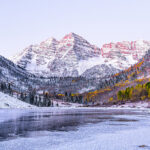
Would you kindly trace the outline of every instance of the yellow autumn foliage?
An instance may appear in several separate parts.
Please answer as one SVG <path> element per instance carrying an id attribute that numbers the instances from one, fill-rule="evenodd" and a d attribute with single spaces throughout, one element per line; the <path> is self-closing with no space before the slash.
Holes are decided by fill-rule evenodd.
<path id="1" fill-rule="evenodd" d="M 141 100 L 145 100 L 146 98 L 146 96 L 141 96 Z"/>
<path id="2" fill-rule="evenodd" d="M 62 94 L 58 94 L 58 96 L 64 97 L 66 95 Z"/>
<path id="3" fill-rule="evenodd" d="M 109 100 L 109 102 L 112 102 L 113 101 L 113 97 L 110 97 Z"/>
<path id="4" fill-rule="evenodd" d="M 75 96 L 79 96 L 79 93 L 74 93 L 73 95 L 73 93 L 70 95 L 74 97 Z"/>

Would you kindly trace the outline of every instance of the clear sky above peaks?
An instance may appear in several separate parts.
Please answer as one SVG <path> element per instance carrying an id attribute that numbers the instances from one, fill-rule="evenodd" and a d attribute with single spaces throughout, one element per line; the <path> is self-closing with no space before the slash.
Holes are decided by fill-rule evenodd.
<path id="1" fill-rule="evenodd" d="M 105 43 L 112 42 L 127 40 L 127 41 L 136 40 L 142 39 L 150 41 L 150 0 L 0 0 L 0 54 L 6 57 L 10 57 L 16 53 L 20 52 L 26 47 L 31 44 L 35 44 L 47 39 L 47 38 L 54 37 L 59 40 L 68 33 L 73 32 L 81 36 L 87 40 L 92 44 L 94 44 L 100 47 Z"/>

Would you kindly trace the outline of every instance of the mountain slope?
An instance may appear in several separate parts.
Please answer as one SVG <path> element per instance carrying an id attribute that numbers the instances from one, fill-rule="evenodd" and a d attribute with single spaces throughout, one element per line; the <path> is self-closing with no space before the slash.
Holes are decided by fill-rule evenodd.
<path id="1" fill-rule="evenodd" d="M 91 68 L 86 70 L 82 75 L 84 77 L 89 78 L 89 79 L 93 77 L 97 78 L 101 78 L 106 77 L 113 74 L 111 73 L 115 73 L 114 74 L 120 71 L 118 70 L 111 65 L 101 64 L 102 65 L 97 65 Z"/>
<path id="2" fill-rule="evenodd" d="M 0 73 L 1 77 L 0 80 L 5 80 L 3 81 L 8 80 L 13 80 L 18 81 L 18 80 L 22 81 L 29 78 L 29 77 L 33 77 L 35 76 L 27 72 L 22 68 L 18 66 L 11 61 L 7 59 L 2 56 L 0 56 Z"/>
<path id="3" fill-rule="evenodd" d="M 139 60 L 136 64 L 114 75 L 113 75 L 106 79 L 108 80 L 100 81 L 96 91 L 87 92 L 83 94 L 85 98 L 88 102 L 96 102 L 96 104 L 103 105 L 114 104 L 132 100 L 132 101 L 143 100 L 148 100 L 148 98 L 150 98 L 150 56 L 150 50 L 148 50 L 144 56 L 144 57 Z M 116 97 L 121 93 L 122 94 L 118 96 L 121 98 Z M 120 93 L 118 92 L 121 91 Z"/>

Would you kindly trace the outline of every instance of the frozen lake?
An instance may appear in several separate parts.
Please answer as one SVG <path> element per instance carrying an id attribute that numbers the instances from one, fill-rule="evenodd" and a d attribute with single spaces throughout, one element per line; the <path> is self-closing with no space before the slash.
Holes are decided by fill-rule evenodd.
<path id="1" fill-rule="evenodd" d="M 47 109 L 16 110 L 2 109 L 0 111 L 0 150 L 137 150 L 139 149 L 150 150 L 150 113 L 147 111 L 126 109 L 97 109 L 75 108 L 77 109 L 69 108 L 51 108 Z"/>

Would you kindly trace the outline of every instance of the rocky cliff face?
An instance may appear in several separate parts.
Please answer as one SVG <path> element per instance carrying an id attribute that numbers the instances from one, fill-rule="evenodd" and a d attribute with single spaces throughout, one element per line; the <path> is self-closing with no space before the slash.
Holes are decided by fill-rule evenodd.
<path id="1" fill-rule="evenodd" d="M 81 63 L 87 61 L 91 58 L 95 58 L 100 56 L 100 50 L 97 46 L 92 45 L 81 37 L 73 33 L 69 33 L 71 34 L 66 35 L 62 40 L 58 41 L 53 38 L 47 40 L 43 42 L 38 45 L 32 45 L 28 47 L 20 54 L 14 57 L 13 61 L 17 64 L 23 68 L 24 68 L 29 72 L 33 73 L 37 75 L 44 76 L 78 76 L 82 74 L 86 69 L 88 66 L 88 64 L 85 66 L 86 68 L 80 69 L 81 67 L 80 68 Z"/>
<path id="2" fill-rule="evenodd" d="M 103 58 L 107 58 L 107 60 L 112 62 L 114 67 L 115 67 L 122 70 L 127 68 L 136 63 L 143 57 L 150 48 L 150 41 L 138 40 L 139 41 L 134 41 L 130 42 L 126 41 L 114 43 L 104 44 L 101 49 L 101 51 Z"/>
<path id="3" fill-rule="evenodd" d="M 64 37 L 59 41 L 53 38 L 48 39 L 44 41 L 38 45 L 32 45 L 23 50 L 23 52 L 18 55 L 14 57 L 13 61 L 20 66 L 25 69 L 29 72 L 39 76 L 49 77 L 56 76 L 61 77 L 61 76 L 65 77 L 70 76 L 74 77 L 79 76 L 84 76 L 89 78 L 94 77 L 104 77 L 106 74 L 109 75 L 113 74 L 121 70 L 125 69 L 138 62 L 138 60 L 144 56 L 146 52 L 150 47 L 150 42 L 144 41 L 124 42 L 112 43 L 103 45 L 101 49 L 91 44 L 80 36 L 74 33 L 70 33 Z"/>

